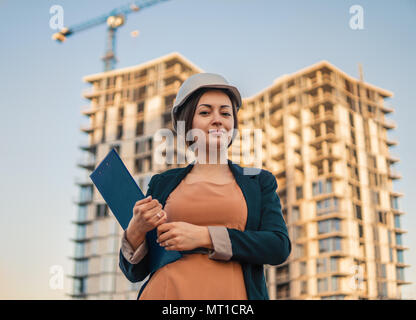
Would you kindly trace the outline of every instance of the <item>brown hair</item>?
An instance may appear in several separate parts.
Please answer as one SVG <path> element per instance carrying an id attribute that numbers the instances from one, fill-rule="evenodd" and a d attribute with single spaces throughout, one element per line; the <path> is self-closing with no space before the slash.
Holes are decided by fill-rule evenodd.
<path id="1" fill-rule="evenodd" d="M 177 121 L 185 121 L 185 136 L 192 129 L 192 125 L 195 112 L 197 104 L 200 99 L 202 95 L 208 91 L 215 90 L 219 90 L 225 93 L 230 99 L 232 103 L 233 114 L 234 122 L 234 129 L 238 131 L 237 107 L 238 103 L 236 99 L 232 93 L 226 89 L 218 88 L 200 88 L 190 95 L 185 101 L 178 112 L 177 116 L 173 120 L 173 124 L 175 129 Z M 235 136 L 236 131 L 234 131 L 230 142 L 227 147 L 228 149 L 231 145 Z M 184 141 L 188 147 L 194 142 L 191 141 Z"/>

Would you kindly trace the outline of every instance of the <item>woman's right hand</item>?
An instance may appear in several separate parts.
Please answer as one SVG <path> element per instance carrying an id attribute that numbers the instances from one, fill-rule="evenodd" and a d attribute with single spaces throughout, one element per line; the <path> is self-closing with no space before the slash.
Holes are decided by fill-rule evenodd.
<path id="1" fill-rule="evenodd" d="M 162 206 L 157 199 L 153 199 L 149 196 L 141 200 L 137 201 L 133 209 L 133 216 L 129 223 L 126 231 L 127 233 L 127 238 L 133 239 L 144 240 L 145 236 L 147 232 L 152 230 L 167 221 L 167 216 L 166 212 L 162 208 Z"/>

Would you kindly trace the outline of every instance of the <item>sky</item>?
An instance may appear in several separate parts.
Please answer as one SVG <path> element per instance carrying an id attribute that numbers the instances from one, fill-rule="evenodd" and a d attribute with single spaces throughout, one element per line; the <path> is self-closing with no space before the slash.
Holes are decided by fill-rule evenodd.
<path id="1" fill-rule="evenodd" d="M 401 159 L 397 167 L 403 178 L 394 184 L 394 190 L 404 193 L 399 205 L 407 214 L 402 217 L 402 226 L 408 231 L 402 239 L 410 249 L 404 253 L 405 262 L 412 266 L 405 271 L 405 279 L 414 284 L 402 287 L 402 298 L 416 299 L 416 216 L 416 199 L 412 197 L 416 186 L 416 171 L 414 167 L 416 130 L 414 123 L 416 94 L 414 76 L 416 72 L 416 1 L 305 0 L 287 1 L 263 0 L 170 0 L 130 15 L 117 35 L 118 68 L 137 65 L 176 51 L 207 72 L 219 73 L 239 88 L 243 97 L 248 97 L 269 86 L 281 75 L 293 73 L 324 59 L 358 79 L 358 63 L 362 63 L 365 81 L 395 93 L 389 102 L 396 111 L 388 117 L 397 122 L 397 128 L 388 135 L 400 144 L 390 150 Z M 66 299 L 73 283 L 66 276 L 62 286 L 54 287 L 52 280 L 56 269 L 68 275 L 73 273 L 73 263 L 68 257 L 73 256 L 74 246 L 70 239 L 75 237 L 76 206 L 73 202 L 79 191 L 74 179 L 86 178 L 86 172 L 75 165 L 82 155 L 79 145 L 87 143 L 87 136 L 80 131 L 80 126 L 88 123 L 88 118 L 80 114 L 81 107 L 89 104 L 80 93 L 89 86 L 82 81 L 83 76 L 103 71 L 102 57 L 105 48 L 106 26 L 102 25 L 75 34 L 62 44 L 53 41 L 50 8 L 59 4 L 63 9 L 64 26 L 69 26 L 87 21 L 129 2 L 125 0 L 67 0 L 39 1 L 0 0 L 0 109 L 0 146 L 2 153 L 0 160 L 0 299 Z M 359 4 L 363 10 L 363 29 L 352 29 L 350 8 Z M 130 33 L 139 29 L 139 37 L 132 37 Z"/>

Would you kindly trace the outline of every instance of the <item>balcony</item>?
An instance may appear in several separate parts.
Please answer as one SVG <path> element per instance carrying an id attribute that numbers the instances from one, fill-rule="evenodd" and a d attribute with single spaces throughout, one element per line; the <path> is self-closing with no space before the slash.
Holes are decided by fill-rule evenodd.
<path id="1" fill-rule="evenodd" d="M 389 139 L 391 138 L 387 138 L 386 137 L 385 142 L 388 146 L 389 147 L 398 145 L 398 141 L 397 140 Z"/>
<path id="2" fill-rule="evenodd" d="M 275 280 L 276 278 L 276 284 L 280 284 L 287 283 L 290 281 L 290 277 L 289 273 L 279 273 L 277 272 L 276 276 Z"/>
<path id="3" fill-rule="evenodd" d="M 386 157 L 387 161 L 390 163 L 396 163 L 400 161 L 400 159 L 394 156 L 390 155 L 389 155 L 387 156 Z"/>
<path id="4" fill-rule="evenodd" d="M 89 116 L 95 113 L 96 112 L 96 108 L 93 108 L 89 105 L 85 105 L 80 108 L 81 110 L 81 114 L 87 116 Z"/>
<path id="5" fill-rule="evenodd" d="M 396 127 L 396 123 L 392 120 L 384 118 L 385 119 L 377 119 L 376 121 L 384 128 L 388 130 L 397 128 Z"/>
<path id="6" fill-rule="evenodd" d="M 78 167 L 82 168 L 93 171 L 95 167 L 95 157 L 91 155 L 86 155 L 88 156 L 84 156 L 78 159 L 77 164 Z"/>
<path id="7" fill-rule="evenodd" d="M 322 104 L 325 102 L 330 102 L 334 104 L 336 103 L 336 98 L 333 94 L 328 92 L 325 92 L 320 95 L 318 94 L 314 95 L 309 95 L 309 97 L 308 102 L 306 107 L 309 108 L 317 105 Z"/>
<path id="8" fill-rule="evenodd" d="M 88 186 L 93 184 L 92 180 L 88 177 L 89 178 L 75 178 L 75 184 L 79 186 Z"/>
<path id="9" fill-rule="evenodd" d="M 309 143 L 311 144 L 309 145 L 315 146 L 319 145 L 322 141 L 335 142 L 339 140 L 339 138 L 335 135 L 336 134 L 331 132 L 326 134 L 314 137 Z"/>
<path id="10" fill-rule="evenodd" d="M 97 145 L 95 144 L 92 145 L 86 144 L 82 142 L 82 143 L 79 144 L 79 148 L 84 151 L 87 151 L 91 153 L 95 154 L 96 152 Z"/>
<path id="11" fill-rule="evenodd" d="M 397 180 L 402 178 L 402 177 L 397 171 L 393 169 L 389 169 L 388 174 L 388 178 L 393 180 Z"/>
<path id="12" fill-rule="evenodd" d="M 381 111 L 385 113 L 385 114 L 392 113 L 394 112 L 394 108 L 391 106 L 385 103 L 383 104 L 385 105 L 380 105 L 380 107 Z"/>
<path id="13" fill-rule="evenodd" d="M 104 92 L 104 90 L 100 90 L 92 88 L 87 88 L 89 89 L 84 89 L 82 92 L 82 96 L 87 99 L 92 99 L 92 98 L 97 96 Z"/>
<path id="14" fill-rule="evenodd" d="M 170 94 L 176 94 L 179 89 L 181 85 L 180 81 L 177 81 L 177 80 L 170 84 L 166 85 L 165 85 L 163 94 L 165 95 Z"/>
<path id="15" fill-rule="evenodd" d="M 315 164 L 325 159 L 340 160 L 341 158 L 341 156 L 335 152 L 334 151 L 324 152 L 322 150 L 315 152 L 315 157 L 312 157 L 311 162 L 313 164 Z"/>
<path id="16" fill-rule="evenodd" d="M 73 196 L 72 201 L 76 204 L 81 205 L 85 205 L 90 203 L 94 200 L 93 199 L 92 195 L 85 195 L 81 197 L 80 196 L 74 197 Z"/>
<path id="17" fill-rule="evenodd" d="M 89 133 L 93 132 L 94 128 L 93 129 L 92 125 L 88 124 L 89 125 L 81 125 L 80 130 L 85 133 L 89 134 Z"/>

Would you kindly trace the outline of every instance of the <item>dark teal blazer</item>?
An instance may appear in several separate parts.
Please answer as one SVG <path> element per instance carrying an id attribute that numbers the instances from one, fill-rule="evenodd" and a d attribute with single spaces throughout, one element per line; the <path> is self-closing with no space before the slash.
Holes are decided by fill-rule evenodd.
<path id="1" fill-rule="evenodd" d="M 291 251 L 291 243 L 285 222 L 283 218 L 280 200 L 276 192 L 277 184 L 275 176 L 270 172 L 263 169 L 241 167 L 228 159 L 228 164 L 245 198 L 248 211 L 245 231 L 227 228 L 232 247 L 232 260 L 241 262 L 248 300 L 268 300 L 269 297 L 264 276 L 263 264 L 278 265 L 286 261 Z M 162 173 L 156 174 L 151 178 L 146 196 L 151 195 L 153 199 L 157 199 L 163 207 L 169 195 L 192 169 L 194 162 L 185 167 L 171 169 Z M 132 282 L 143 281 L 148 275 L 152 276 L 156 272 L 149 269 L 149 253 L 137 264 L 132 264 L 127 261 L 120 250 L 119 257 L 119 265 L 126 278 Z M 146 235 L 147 241 L 156 241 L 156 228 Z M 173 260 L 166 258 L 158 267 L 162 267 Z M 148 280 L 142 287 L 138 295 L 137 300 L 148 282 Z M 167 257 L 169 252 L 163 249 Z M 179 254 L 175 259 L 181 258 Z M 247 173 L 251 168 L 253 171 Z"/>

